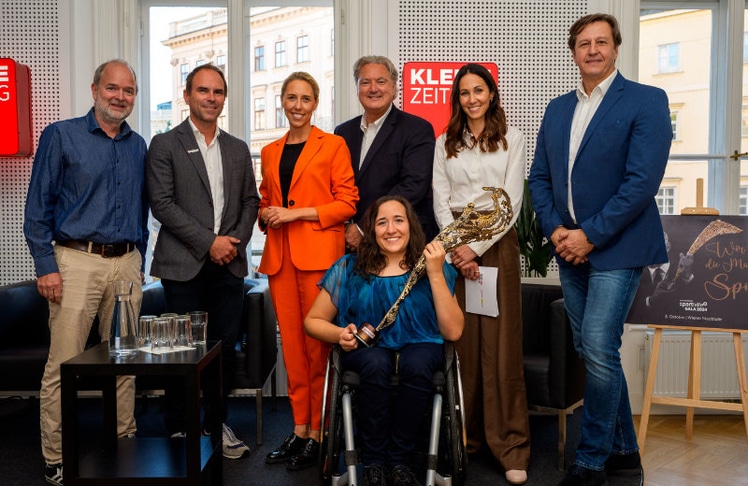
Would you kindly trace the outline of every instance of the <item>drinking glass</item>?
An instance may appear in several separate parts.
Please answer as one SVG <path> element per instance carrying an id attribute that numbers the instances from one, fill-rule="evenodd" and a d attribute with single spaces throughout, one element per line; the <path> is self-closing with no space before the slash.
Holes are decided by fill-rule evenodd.
<path id="1" fill-rule="evenodd" d="M 173 342 L 170 331 L 171 325 L 171 318 L 157 317 L 151 321 L 151 351 L 160 351 L 171 350 L 173 347 Z"/>
<path id="2" fill-rule="evenodd" d="M 193 344 L 196 345 L 206 345 L 207 335 L 208 313 L 205 311 L 193 311 L 188 313 L 191 321 L 192 336 Z"/>
<path id="3" fill-rule="evenodd" d="M 163 313 L 159 316 L 163 318 L 167 318 L 171 321 L 168 330 L 169 336 L 173 346 L 176 342 L 176 338 L 177 334 L 176 329 L 176 319 L 178 315 L 177 313 Z"/>
<path id="4" fill-rule="evenodd" d="M 175 318 L 176 326 L 176 345 L 188 347 L 192 346 L 193 342 L 193 338 L 191 324 L 191 320 L 189 315 L 179 315 Z"/>
<path id="5" fill-rule="evenodd" d="M 138 348 L 146 347 L 151 347 L 151 323 L 158 316 L 152 315 L 144 315 L 139 317 L 137 332 Z"/>

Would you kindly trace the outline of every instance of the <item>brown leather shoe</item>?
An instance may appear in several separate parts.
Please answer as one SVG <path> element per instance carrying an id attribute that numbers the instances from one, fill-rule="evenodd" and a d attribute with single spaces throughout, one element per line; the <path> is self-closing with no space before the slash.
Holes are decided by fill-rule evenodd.
<path id="1" fill-rule="evenodd" d="M 300 470 L 317 465 L 319 456 L 319 443 L 310 437 L 309 439 L 302 439 L 304 442 L 303 447 L 300 452 L 290 458 L 288 462 L 287 469 L 290 470 Z"/>
<path id="2" fill-rule="evenodd" d="M 291 434 L 285 438 L 283 444 L 266 455 L 266 464 L 276 464 L 288 461 L 292 457 L 301 451 L 305 444 L 306 440 L 299 437 L 294 434 Z"/>

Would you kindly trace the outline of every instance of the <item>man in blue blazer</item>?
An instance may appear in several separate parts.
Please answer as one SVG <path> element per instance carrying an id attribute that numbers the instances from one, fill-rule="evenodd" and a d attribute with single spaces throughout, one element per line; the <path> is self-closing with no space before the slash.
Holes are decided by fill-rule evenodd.
<path id="1" fill-rule="evenodd" d="M 621 36 L 616 18 L 605 14 L 593 14 L 581 18 L 570 27 L 568 44 L 581 75 L 579 89 L 550 101 L 538 134 L 535 158 L 530 172 L 529 183 L 533 204 L 545 234 L 553 243 L 576 350 L 584 360 L 587 372 L 580 441 L 573 466 L 559 486 L 607 484 L 606 475 L 643 475 L 625 379 L 619 355 L 624 322 L 636 292 L 643 267 L 668 260 L 655 198 L 666 167 L 672 136 L 667 96 L 662 90 L 626 80 L 615 67 Z"/>
<path id="2" fill-rule="evenodd" d="M 419 117 L 403 112 L 393 105 L 397 87 L 397 71 L 393 63 L 385 56 L 364 56 L 354 63 L 354 78 L 358 91 L 359 100 L 365 113 L 343 123 L 335 129 L 335 134 L 344 137 L 350 151 L 352 164 L 360 198 L 352 224 L 346 225 L 346 244 L 349 249 L 356 249 L 361 238 L 358 226 L 367 208 L 381 196 L 397 194 L 406 198 L 413 206 L 429 242 L 439 231 L 435 220 L 431 187 L 435 140 L 433 128 L 429 122 Z"/>
<path id="3" fill-rule="evenodd" d="M 256 219 L 259 199 L 250 154 L 246 143 L 218 128 L 218 118 L 222 112 L 227 92 L 226 82 L 222 71 L 211 63 L 196 67 L 187 77 L 183 97 L 190 110 L 189 118 L 170 131 L 156 136 L 151 140 L 146 163 L 146 187 L 153 215 L 161 224 L 154 252 L 151 273 L 161 278 L 168 312 L 183 314 L 189 311 L 208 311 L 207 337 L 209 341 L 222 340 L 222 382 L 224 399 L 222 410 L 206 410 L 205 430 L 223 429 L 223 456 L 233 460 L 249 455 L 249 449 L 225 424 L 227 412 L 226 399 L 232 387 L 235 370 L 235 346 L 241 322 L 244 298 L 244 277 L 248 275 L 247 249 Z M 178 383 L 171 383 L 167 388 L 167 429 L 172 436 L 180 436 L 184 431 L 184 414 L 180 412 L 180 396 Z"/>

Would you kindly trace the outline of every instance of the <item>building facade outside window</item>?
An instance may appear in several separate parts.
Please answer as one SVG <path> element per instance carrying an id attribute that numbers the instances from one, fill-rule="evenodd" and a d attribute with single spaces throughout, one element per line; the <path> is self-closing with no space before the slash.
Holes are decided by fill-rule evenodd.
<path id="1" fill-rule="evenodd" d="M 286 41 L 280 41 L 275 43 L 275 68 L 287 66 L 286 49 Z"/>
<path id="2" fill-rule="evenodd" d="M 309 35 L 304 35 L 297 38 L 297 47 L 296 62 L 299 63 L 309 62 Z"/>
<path id="3" fill-rule="evenodd" d="M 266 128 L 265 119 L 265 99 L 260 97 L 261 98 L 255 98 L 254 103 L 254 126 L 255 130 L 263 130 Z"/>
<path id="4" fill-rule="evenodd" d="M 658 72 L 662 74 L 678 72 L 680 69 L 680 43 L 673 43 L 669 44 L 660 45 L 658 49 L 659 54 L 658 59 Z"/>
<path id="5" fill-rule="evenodd" d="M 180 65 L 180 85 L 184 87 L 186 80 L 186 78 L 190 71 L 189 64 L 185 63 Z"/>
<path id="6" fill-rule="evenodd" d="M 284 112 L 282 104 L 282 98 L 279 94 L 275 96 L 275 128 L 287 128 L 287 119 Z"/>
<path id="7" fill-rule="evenodd" d="M 221 69 L 225 74 L 226 70 L 226 55 L 219 55 L 216 57 L 216 61 L 215 65 Z"/>
<path id="8" fill-rule="evenodd" d="M 676 192 L 675 187 L 661 187 L 656 197 L 657 206 L 660 214 L 665 215 L 670 215 L 675 214 L 676 200 Z"/>
<path id="9" fill-rule="evenodd" d="M 739 189 L 739 215 L 748 215 L 748 185 L 741 185 Z"/>
<path id="10" fill-rule="evenodd" d="M 258 46 L 254 48 L 254 71 L 265 71 L 265 57 L 264 46 Z"/>
<path id="11" fill-rule="evenodd" d="M 670 118 L 671 118 L 671 122 L 673 137 L 672 137 L 674 141 L 679 140 L 680 140 L 679 127 L 679 119 L 678 112 L 676 111 L 671 111 Z"/>

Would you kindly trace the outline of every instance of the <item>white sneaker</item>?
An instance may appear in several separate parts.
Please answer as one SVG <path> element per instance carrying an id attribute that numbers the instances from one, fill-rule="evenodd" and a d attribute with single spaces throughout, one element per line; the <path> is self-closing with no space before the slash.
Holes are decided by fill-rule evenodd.
<path id="1" fill-rule="evenodd" d="M 230 459 L 239 459 L 248 456 L 250 453 L 250 448 L 235 436 L 232 430 L 225 424 L 223 424 L 222 429 L 223 453 L 223 457 Z"/>

